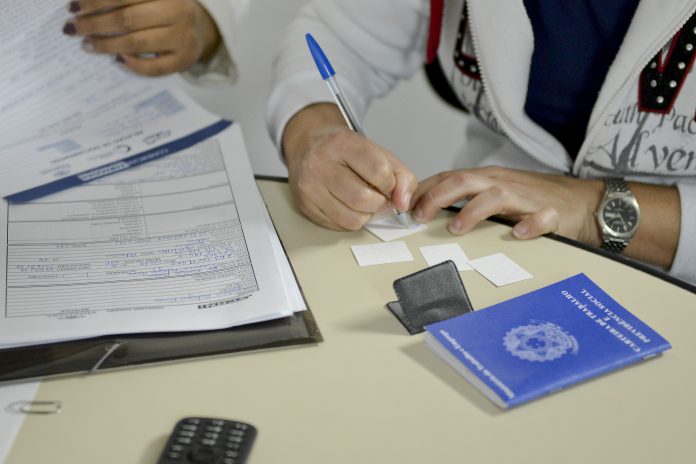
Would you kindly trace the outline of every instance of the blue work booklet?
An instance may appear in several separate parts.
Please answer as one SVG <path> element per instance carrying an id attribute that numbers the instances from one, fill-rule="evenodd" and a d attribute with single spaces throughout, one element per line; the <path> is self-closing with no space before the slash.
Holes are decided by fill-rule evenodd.
<path id="1" fill-rule="evenodd" d="M 562 281 L 490 307 L 426 326 L 426 342 L 429 347 L 501 408 L 513 407 L 588 379 L 650 357 L 672 348 L 666 340 L 610 297 L 584 274 L 579 274 Z"/>

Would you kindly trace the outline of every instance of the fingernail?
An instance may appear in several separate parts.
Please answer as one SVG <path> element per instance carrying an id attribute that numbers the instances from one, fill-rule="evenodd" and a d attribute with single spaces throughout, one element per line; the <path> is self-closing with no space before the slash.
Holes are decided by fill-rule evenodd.
<path id="1" fill-rule="evenodd" d="M 73 22 L 68 22 L 64 24 L 63 32 L 64 34 L 69 35 L 71 36 L 76 34 L 76 28 Z"/>
<path id="2" fill-rule="evenodd" d="M 91 52 L 90 53 L 94 51 L 94 47 L 93 43 L 89 39 L 85 39 L 82 43 L 82 49 L 87 52 Z"/>
<path id="3" fill-rule="evenodd" d="M 81 9 L 80 3 L 77 1 L 71 1 L 69 4 L 68 8 L 71 13 L 78 13 Z"/>
<path id="4" fill-rule="evenodd" d="M 462 228 L 462 224 L 460 221 L 456 220 L 449 225 L 449 229 L 451 233 L 457 234 L 461 233 Z"/>
<path id="5" fill-rule="evenodd" d="M 406 191 L 403 196 L 403 200 L 405 205 L 406 205 L 406 209 L 408 209 L 410 205 L 411 197 L 411 196 L 410 192 Z"/>
<path id="6" fill-rule="evenodd" d="M 122 55 L 118 54 L 115 57 L 115 61 L 119 63 L 125 63 L 125 60 Z"/>
<path id="7" fill-rule="evenodd" d="M 523 224 L 519 224 L 515 225 L 512 230 L 512 234 L 517 238 L 526 238 L 528 232 L 528 228 L 527 225 Z"/>

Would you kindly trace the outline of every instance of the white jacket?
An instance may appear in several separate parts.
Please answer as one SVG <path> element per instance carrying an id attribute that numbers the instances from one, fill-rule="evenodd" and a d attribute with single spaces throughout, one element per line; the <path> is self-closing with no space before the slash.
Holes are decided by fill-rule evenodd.
<path id="1" fill-rule="evenodd" d="M 619 52 L 609 70 L 591 114 L 586 138 L 574 162 L 557 140 L 527 116 L 524 109 L 533 45 L 533 33 L 522 0 L 467 0 L 446 0 L 437 54 L 447 78 L 459 101 L 484 124 L 478 126 L 479 140 L 471 140 L 463 149 L 472 165 L 498 165 L 552 173 L 569 173 L 581 177 L 619 176 L 645 183 L 677 185 L 681 201 L 681 227 L 678 251 L 669 273 L 686 281 L 696 282 L 696 77 L 690 72 L 696 51 L 696 18 L 689 19 L 696 9 L 696 0 L 643 0 L 638 7 Z M 275 142 L 279 143 L 284 126 L 293 114 L 308 104 L 331 100 L 316 71 L 304 41 L 304 33 L 311 32 L 326 51 L 355 110 L 361 118 L 371 100 L 388 92 L 399 79 L 408 78 L 424 65 L 430 12 L 430 0 L 323 0 L 307 5 L 290 27 L 274 67 L 274 85 L 268 105 L 268 125 Z"/>
<path id="2" fill-rule="evenodd" d="M 246 13 L 249 0 L 197 0 L 206 10 L 216 24 L 222 39 L 221 44 L 213 55 L 204 62 L 197 63 L 187 70 L 181 73 L 184 78 L 191 83 L 197 85 L 230 84 L 236 82 L 238 70 L 233 55 L 234 51 L 237 47 L 237 32 L 239 25 Z"/>

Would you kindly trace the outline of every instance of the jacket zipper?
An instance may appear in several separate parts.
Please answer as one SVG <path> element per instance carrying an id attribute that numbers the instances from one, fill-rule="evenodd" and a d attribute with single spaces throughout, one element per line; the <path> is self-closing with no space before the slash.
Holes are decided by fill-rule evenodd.
<path id="1" fill-rule="evenodd" d="M 529 148 L 531 148 L 522 138 L 517 136 L 512 130 L 507 127 L 505 122 L 500 116 L 501 113 L 496 105 L 491 92 L 488 92 L 490 88 L 485 77 L 485 73 L 482 64 L 482 60 L 478 60 L 479 73 L 485 98 L 487 98 L 494 116 L 502 132 L 511 142 L 538 162 L 550 168 L 555 171 L 558 170 L 558 166 L 553 165 L 538 157 L 533 155 L 534 151 Z M 472 19 L 472 10 L 468 5 L 469 24 L 471 28 L 471 37 L 473 49 L 476 57 L 480 57 L 476 27 L 475 23 Z"/>

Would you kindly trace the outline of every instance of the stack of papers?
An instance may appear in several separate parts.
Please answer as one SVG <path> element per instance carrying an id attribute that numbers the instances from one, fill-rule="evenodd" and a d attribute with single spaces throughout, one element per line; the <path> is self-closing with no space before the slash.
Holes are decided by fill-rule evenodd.
<path id="1" fill-rule="evenodd" d="M 115 334 L 212 330 L 287 316 L 306 307 L 254 180 L 240 128 L 199 108 L 168 79 L 143 79 L 122 70 L 106 57 L 90 55 L 79 49 L 79 42 L 63 36 L 61 30 L 67 15 L 64 0 L 39 0 L 7 4 L 19 24 L 7 24 L 14 32 L 3 31 L 9 39 L 0 45 L 5 61 L 0 113 L 0 194 L 11 199 L 0 203 L 0 261 L 7 264 L 0 267 L 0 349 Z"/>

